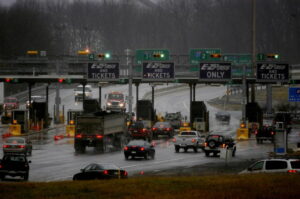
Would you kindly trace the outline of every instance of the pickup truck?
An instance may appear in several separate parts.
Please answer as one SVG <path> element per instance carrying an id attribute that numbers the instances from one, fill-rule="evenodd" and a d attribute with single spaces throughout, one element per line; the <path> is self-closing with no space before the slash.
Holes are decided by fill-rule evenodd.
<path id="1" fill-rule="evenodd" d="M 196 131 L 181 131 L 178 136 L 175 137 L 173 141 L 174 141 L 175 151 L 177 153 L 179 152 L 180 148 L 183 148 L 186 153 L 189 148 L 192 148 L 196 154 L 198 152 L 198 148 L 199 148 L 203 149 L 205 140 L 205 136 L 200 134 L 200 132 Z"/>

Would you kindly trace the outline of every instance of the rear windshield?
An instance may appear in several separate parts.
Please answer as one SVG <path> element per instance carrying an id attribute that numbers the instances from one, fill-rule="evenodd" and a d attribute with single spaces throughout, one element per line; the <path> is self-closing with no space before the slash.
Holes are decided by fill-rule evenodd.
<path id="1" fill-rule="evenodd" d="M 300 160 L 296 160 L 298 161 L 291 161 L 291 167 L 294 169 L 300 169 Z"/>
<path id="2" fill-rule="evenodd" d="M 4 159 L 5 161 L 20 162 L 25 162 L 25 157 L 23 156 L 5 156 Z"/>
<path id="3" fill-rule="evenodd" d="M 266 164 L 266 170 L 270 170 L 281 169 L 286 169 L 287 167 L 288 166 L 286 161 L 275 161 L 269 160 L 271 161 L 267 161 Z"/>
<path id="4" fill-rule="evenodd" d="M 13 144 L 21 144 L 25 143 L 25 140 L 20 138 L 15 138 L 13 139 L 8 139 L 7 138 L 6 143 Z"/>
<path id="5" fill-rule="evenodd" d="M 196 134 L 196 132 L 184 131 L 183 133 L 182 131 L 180 135 L 184 136 L 187 135 L 195 136 Z"/>
<path id="6" fill-rule="evenodd" d="M 133 140 L 135 141 L 130 141 L 128 144 L 128 146 L 135 146 L 133 145 L 141 146 L 145 144 L 145 142 L 141 140 Z"/>

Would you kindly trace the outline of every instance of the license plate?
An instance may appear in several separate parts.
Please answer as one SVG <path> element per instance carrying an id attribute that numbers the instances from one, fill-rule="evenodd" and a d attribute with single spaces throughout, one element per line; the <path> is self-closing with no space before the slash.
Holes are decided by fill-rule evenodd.
<path id="1" fill-rule="evenodd" d="M 136 154 L 136 151 L 133 151 L 130 153 L 135 154 Z"/>

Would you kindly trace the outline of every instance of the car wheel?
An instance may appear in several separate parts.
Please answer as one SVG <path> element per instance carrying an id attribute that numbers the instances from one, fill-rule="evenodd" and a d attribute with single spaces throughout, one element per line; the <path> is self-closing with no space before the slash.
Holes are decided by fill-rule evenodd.
<path id="1" fill-rule="evenodd" d="M 214 151 L 213 156 L 216 157 L 217 155 L 216 151 L 215 153 Z"/>
<path id="2" fill-rule="evenodd" d="M 232 153 L 232 157 L 235 157 L 236 149 L 233 149 Z"/>
<path id="3" fill-rule="evenodd" d="M 180 149 L 180 147 L 179 146 L 175 146 L 175 152 L 178 153 Z"/>
<path id="4" fill-rule="evenodd" d="M 125 155 L 125 159 L 128 160 L 129 156 L 127 155 Z"/>
<path id="5" fill-rule="evenodd" d="M 205 152 L 205 156 L 208 157 L 209 157 L 210 153 L 206 151 Z"/>
<path id="6" fill-rule="evenodd" d="M 188 150 L 188 148 L 184 148 L 184 152 L 187 152 Z"/>
<path id="7" fill-rule="evenodd" d="M 136 157 L 133 155 L 132 154 L 131 159 L 134 159 Z"/>
<path id="8" fill-rule="evenodd" d="M 28 181 L 29 173 L 26 173 L 24 176 L 24 180 L 27 181 Z"/>
<path id="9" fill-rule="evenodd" d="M 198 152 L 198 148 L 196 147 L 194 147 L 194 152 L 197 153 Z"/>
<path id="10" fill-rule="evenodd" d="M 145 153 L 144 158 L 146 160 L 150 159 L 149 158 L 149 154 L 147 153 Z"/>

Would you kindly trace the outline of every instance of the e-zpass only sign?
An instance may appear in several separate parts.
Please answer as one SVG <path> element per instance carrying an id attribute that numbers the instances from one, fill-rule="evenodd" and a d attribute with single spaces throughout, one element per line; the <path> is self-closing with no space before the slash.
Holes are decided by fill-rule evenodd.
<path id="1" fill-rule="evenodd" d="M 200 70 L 199 77 L 200 79 L 209 80 L 227 80 L 231 79 L 231 63 L 200 63 Z"/>

